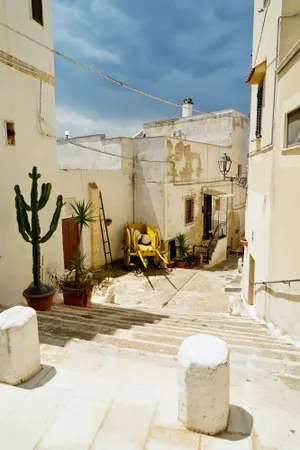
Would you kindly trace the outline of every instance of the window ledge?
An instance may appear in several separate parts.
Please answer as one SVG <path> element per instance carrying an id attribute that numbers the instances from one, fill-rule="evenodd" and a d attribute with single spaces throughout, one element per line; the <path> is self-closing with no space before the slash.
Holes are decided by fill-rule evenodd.
<path id="1" fill-rule="evenodd" d="M 266 146 L 252 151 L 248 153 L 248 156 L 251 157 L 256 156 L 256 155 L 265 153 L 269 151 L 273 150 L 273 144 L 271 144 Z"/>
<path id="2" fill-rule="evenodd" d="M 285 155 L 299 155 L 300 153 L 300 143 L 299 143 L 295 145 L 287 148 L 285 148 L 282 150 L 282 154 Z"/>

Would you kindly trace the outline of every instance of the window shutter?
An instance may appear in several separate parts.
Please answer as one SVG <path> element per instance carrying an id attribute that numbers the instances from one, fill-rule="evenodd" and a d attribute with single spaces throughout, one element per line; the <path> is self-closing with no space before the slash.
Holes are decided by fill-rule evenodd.
<path id="1" fill-rule="evenodd" d="M 33 19 L 39 23 L 39 24 L 43 25 L 43 11 L 42 0 L 32 0 L 32 15 Z"/>
<path id="2" fill-rule="evenodd" d="M 258 88 L 257 97 L 257 111 L 256 130 L 256 138 L 260 138 L 261 136 L 261 132 L 262 116 L 262 112 L 263 92 L 263 81 L 259 84 Z"/>

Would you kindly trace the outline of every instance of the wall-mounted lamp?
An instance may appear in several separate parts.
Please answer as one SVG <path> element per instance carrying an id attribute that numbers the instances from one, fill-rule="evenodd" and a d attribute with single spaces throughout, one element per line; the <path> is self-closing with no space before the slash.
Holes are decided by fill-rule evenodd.
<path id="1" fill-rule="evenodd" d="M 230 157 L 230 155 L 229 157 L 225 151 L 224 154 L 220 156 L 218 163 L 219 167 L 219 169 L 222 175 L 224 180 L 230 180 L 230 181 L 235 183 L 241 187 L 246 188 L 247 188 L 247 174 L 243 176 L 229 177 L 227 175 L 230 171 L 232 165 L 232 161 Z"/>

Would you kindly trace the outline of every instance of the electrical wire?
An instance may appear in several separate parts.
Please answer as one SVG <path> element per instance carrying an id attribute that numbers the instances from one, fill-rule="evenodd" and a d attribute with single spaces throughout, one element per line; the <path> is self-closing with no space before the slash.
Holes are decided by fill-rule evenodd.
<path id="1" fill-rule="evenodd" d="M 5 23 L 0 21 L 0 25 L 4 27 L 14 33 L 32 42 L 75 65 L 109 81 L 122 87 L 147 97 L 178 108 L 182 109 L 183 106 L 174 102 L 166 100 L 162 98 L 148 93 L 132 86 L 115 79 L 103 73 L 62 53 L 56 50 L 17 30 Z M 193 111 L 202 114 L 208 114 L 216 117 L 218 114 L 211 112 L 206 112 L 194 109 Z"/>
<path id="2" fill-rule="evenodd" d="M 43 128 L 42 123 L 44 120 L 42 116 L 42 105 L 43 83 L 42 76 L 40 79 L 39 102 L 38 116 L 40 132 L 45 136 L 50 138 L 57 139 L 55 140 L 64 144 L 70 143 L 81 148 L 110 156 L 133 161 L 141 162 L 171 164 L 175 167 L 175 162 L 173 161 L 150 160 L 116 154 L 84 145 L 77 142 L 71 139 L 66 139 L 60 138 L 55 135 L 51 135 L 45 132 Z M 173 182 L 174 186 L 195 185 L 193 184 L 202 185 L 221 183 L 227 180 L 218 179 L 220 180 L 197 181 L 187 182 Z M 38 72 L 2 57 L 0 57 L 0 60 L 7 62 L 11 65 L 35 74 L 39 76 Z M 142 180 L 147 183 L 154 184 L 168 184 L 169 182 L 162 181 L 148 180 Z M 229 186 L 229 184 L 221 186 Z"/>
<path id="3" fill-rule="evenodd" d="M 270 2 L 269 2 L 266 8 L 265 12 L 262 26 L 259 40 L 258 45 L 254 62 L 254 67 L 256 64 L 256 63 L 260 47 L 262 39 L 263 32 L 265 24 L 268 11 Z"/>

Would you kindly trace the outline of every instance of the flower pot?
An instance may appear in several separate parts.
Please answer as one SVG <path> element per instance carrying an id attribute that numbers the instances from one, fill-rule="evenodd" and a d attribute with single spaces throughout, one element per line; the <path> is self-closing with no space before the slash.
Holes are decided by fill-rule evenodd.
<path id="1" fill-rule="evenodd" d="M 107 227 L 111 225 L 112 223 L 112 219 L 107 219 L 106 218 L 105 223 Z"/>
<path id="2" fill-rule="evenodd" d="M 87 307 L 88 303 L 92 296 L 92 292 L 91 290 L 88 294 L 83 292 L 78 289 L 67 287 L 63 287 L 62 290 L 63 291 L 64 303 L 66 305 L 80 307 Z"/>
<path id="3" fill-rule="evenodd" d="M 248 241 L 245 239 L 241 239 L 240 243 L 241 241 L 241 243 L 244 247 L 248 247 Z"/>
<path id="4" fill-rule="evenodd" d="M 177 267 L 180 268 L 185 268 L 186 266 L 186 262 L 182 261 L 177 261 Z"/>
<path id="5" fill-rule="evenodd" d="M 52 288 L 52 290 L 50 290 L 50 286 L 45 285 L 45 290 L 48 289 L 48 292 L 43 293 L 39 294 L 35 294 L 31 291 L 34 289 L 30 287 L 25 290 L 24 289 L 23 295 L 25 298 L 29 307 L 30 307 L 37 311 L 48 311 L 51 309 L 54 296 L 56 292 L 56 289 Z"/>
<path id="6" fill-rule="evenodd" d="M 169 261 L 167 265 L 168 268 L 172 269 L 174 266 L 174 261 Z"/>

